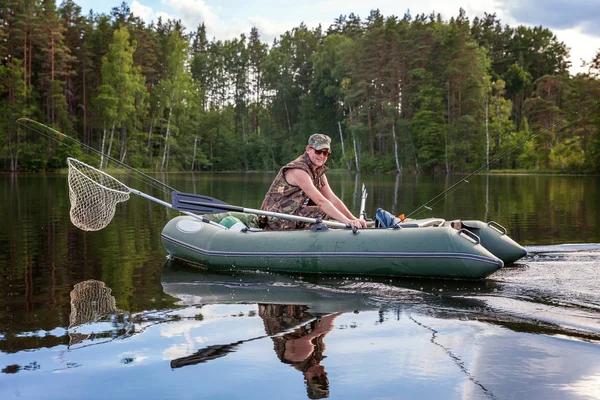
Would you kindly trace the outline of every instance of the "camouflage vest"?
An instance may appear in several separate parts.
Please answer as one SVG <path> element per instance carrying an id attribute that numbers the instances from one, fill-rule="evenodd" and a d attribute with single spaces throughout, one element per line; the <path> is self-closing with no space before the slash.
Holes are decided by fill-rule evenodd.
<path id="1" fill-rule="evenodd" d="M 285 173 L 287 170 L 297 168 L 307 172 L 316 188 L 320 190 L 325 184 L 322 177 L 328 168 L 324 165 L 315 171 L 308 155 L 305 153 L 296 159 L 282 167 L 275 178 L 268 191 L 261 206 L 262 210 L 286 214 L 299 215 L 299 211 L 305 206 L 309 205 L 310 199 L 300 187 L 289 184 L 285 179 Z M 270 217 L 268 218 L 263 217 L 258 219 L 258 225 L 268 229 L 295 229 L 304 224 L 294 221 Z"/>

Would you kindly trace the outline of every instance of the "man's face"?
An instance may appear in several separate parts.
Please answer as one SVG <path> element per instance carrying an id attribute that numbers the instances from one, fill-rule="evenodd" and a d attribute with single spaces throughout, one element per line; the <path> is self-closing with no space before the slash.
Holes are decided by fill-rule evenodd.
<path id="1" fill-rule="evenodd" d="M 329 149 L 325 148 L 320 150 L 313 149 L 315 148 L 308 146 L 307 145 L 306 150 L 313 165 L 317 167 L 324 165 L 327 160 L 329 155 L 331 154 Z"/>

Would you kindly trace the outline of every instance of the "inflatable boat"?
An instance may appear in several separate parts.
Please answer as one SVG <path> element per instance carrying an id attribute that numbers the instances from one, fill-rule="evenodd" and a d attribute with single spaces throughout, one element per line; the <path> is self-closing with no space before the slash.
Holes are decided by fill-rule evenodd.
<path id="1" fill-rule="evenodd" d="M 508 236 L 505 229 L 495 222 L 469 221 L 447 221 L 437 218 L 432 218 L 399 224 L 393 228 L 375 228 L 355 230 L 345 229 L 331 229 L 326 226 L 315 226 L 311 229 L 278 231 L 254 229 L 243 225 L 225 229 L 217 223 L 208 223 L 189 216 L 177 216 L 167 223 L 161 234 L 163 245 L 171 257 L 204 268 L 221 271 L 261 271 L 277 273 L 322 274 L 351 276 L 355 275 L 460 279 L 484 279 L 507 264 L 513 263 L 527 254 L 526 250 Z"/>

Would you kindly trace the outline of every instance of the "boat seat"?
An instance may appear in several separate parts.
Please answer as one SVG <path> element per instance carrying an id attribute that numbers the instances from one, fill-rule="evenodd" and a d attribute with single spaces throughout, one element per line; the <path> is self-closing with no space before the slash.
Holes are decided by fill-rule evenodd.
<path id="1" fill-rule="evenodd" d="M 249 228 L 258 228 L 256 221 L 256 215 L 248 213 L 234 212 L 224 212 L 226 213 L 205 214 L 202 216 L 212 221 L 225 226 L 225 227 L 230 229 L 235 223 L 240 222 L 245 226 Z M 237 229 L 233 230 L 239 230 L 243 229 L 243 225 Z"/>
<path id="2" fill-rule="evenodd" d="M 228 230 L 235 231 L 241 231 L 245 229 L 248 229 L 247 225 L 240 221 L 239 221 L 232 225 L 233 226 L 228 227 Z"/>
<path id="3" fill-rule="evenodd" d="M 421 227 L 437 227 L 443 225 L 445 221 L 445 219 L 439 218 L 426 218 L 428 219 L 411 220 L 411 221 L 400 224 L 398 225 L 402 228 Z"/>

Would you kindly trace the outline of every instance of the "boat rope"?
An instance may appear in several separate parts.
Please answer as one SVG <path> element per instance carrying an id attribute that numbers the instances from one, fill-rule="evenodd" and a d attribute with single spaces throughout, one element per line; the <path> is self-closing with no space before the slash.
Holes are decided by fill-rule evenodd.
<path id="1" fill-rule="evenodd" d="M 490 161 L 484 164 L 471 173 L 431 199 L 406 215 L 406 219 L 418 213 L 424 209 L 432 211 L 432 206 L 436 204 L 441 200 L 442 196 L 451 193 L 463 184 L 468 183 L 470 179 L 491 165 L 522 146 L 531 140 L 549 131 L 559 124 L 562 124 L 568 121 L 568 117 L 566 117 L 552 124 L 538 132 L 531 135 L 494 158 Z M 596 101 L 596 102 L 582 108 L 574 114 L 581 115 L 586 109 L 597 106 L 600 106 L 600 101 Z"/>

